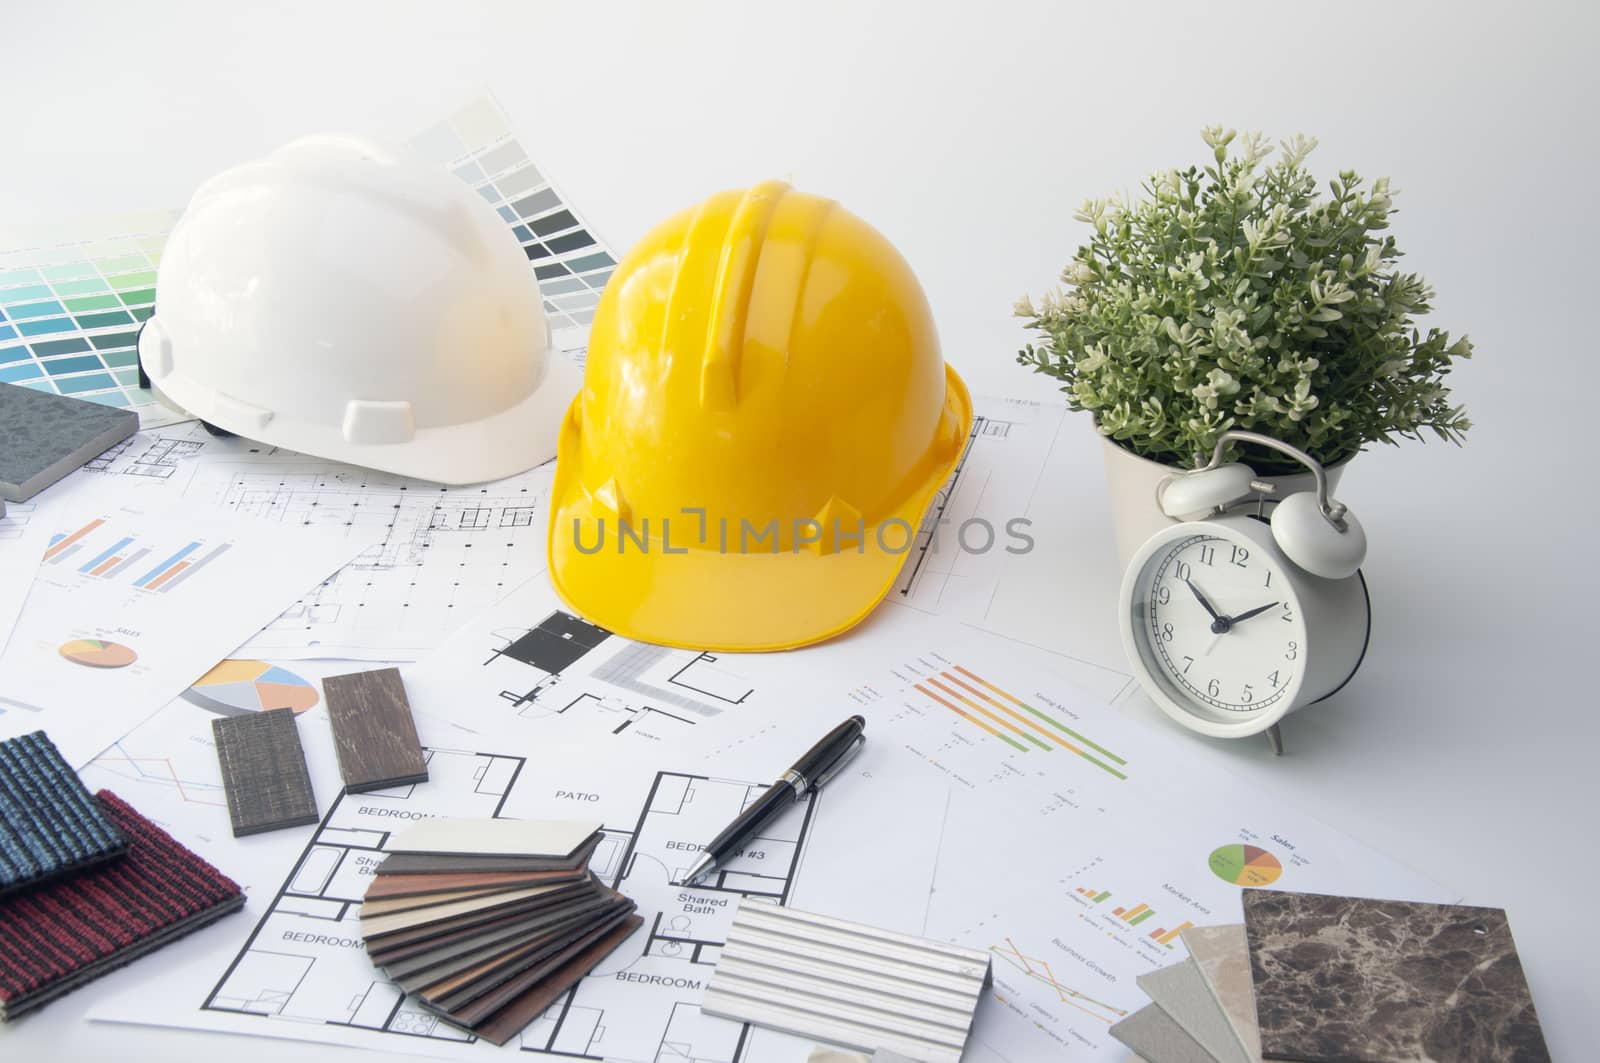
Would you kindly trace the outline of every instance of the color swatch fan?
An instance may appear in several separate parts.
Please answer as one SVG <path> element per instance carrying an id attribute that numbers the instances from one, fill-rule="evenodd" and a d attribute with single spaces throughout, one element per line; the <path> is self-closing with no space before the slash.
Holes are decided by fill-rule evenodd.
<path id="1" fill-rule="evenodd" d="M 445 1020 L 495 1044 L 505 1044 L 584 976 L 642 924 L 634 903 L 596 880 L 586 866 L 601 838 L 599 823 L 498 819 L 432 819 L 394 836 L 361 905 L 361 933 L 372 960 L 395 983 Z"/>

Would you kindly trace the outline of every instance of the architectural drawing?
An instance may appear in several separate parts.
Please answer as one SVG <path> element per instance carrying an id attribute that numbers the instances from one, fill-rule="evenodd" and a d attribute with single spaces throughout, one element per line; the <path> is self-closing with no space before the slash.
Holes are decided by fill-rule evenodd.
<path id="1" fill-rule="evenodd" d="M 496 628 L 492 634 L 496 644 L 483 664 L 504 685 L 497 696 L 516 708 L 519 716 L 530 718 L 552 715 L 584 715 L 606 719 L 612 733 L 619 733 L 649 716 L 688 725 L 720 714 L 726 708 L 743 704 L 755 689 L 720 663 L 719 655 L 637 643 L 620 637 L 559 608 L 530 628 Z"/>
<path id="2" fill-rule="evenodd" d="M 280 1036 L 313 1026 L 335 1027 L 303 1035 L 382 1050 L 394 1048 L 393 1037 L 428 1038 L 428 1052 L 478 1051 L 471 1036 L 446 1024 L 381 977 L 366 957 L 359 931 L 359 902 L 392 834 L 414 821 L 434 816 L 517 816 L 573 814 L 602 818 L 605 836 L 590 865 L 597 877 L 637 901 L 646 925 L 523 1033 L 519 1045 L 524 1052 L 633 1061 L 681 1060 L 734 1063 L 748 1036 L 744 1026 L 699 1015 L 697 1003 L 741 896 L 755 895 L 784 903 L 798 875 L 814 809 L 810 803 L 749 844 L 743 856 L 703 885 L 689 890 L 675 885 L 698 854 L 699 846 L 760 793 L 765 785 L 669 771 L 643 772 L 628 786 L 609 783 L 607 793 L 575 790 L 546 770 L 526 771 L 524 757 L 430 749 L 429 784 L 338 798 L 237 955 L 220 975 L 201 1007 L 207 1012 L 282 1024 Z"/>
<path id="3" fill-rule="evenodd" d="M 83 466 L 86 471 L 97 473 L 109 473 L 166 480 L 178 472 L 181 463 L 199 454 L 205 445 L 204 429 L 196 424 L 160 431 L 142 431 L 106 451 Z"/>

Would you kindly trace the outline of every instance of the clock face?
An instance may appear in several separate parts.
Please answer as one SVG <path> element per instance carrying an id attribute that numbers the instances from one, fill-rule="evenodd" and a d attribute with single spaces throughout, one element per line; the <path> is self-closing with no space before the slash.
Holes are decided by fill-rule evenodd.
<path id="1" fill-rule="evenodd" d="M 1173 698 L 1190 711 L 1225 721 L 1284 707 L 1283 700 L 1294 698 L 1305 661 L 1306 634 L 1297 599 L 1285 576 L 1264 547 L 1243 536 L 1236 540 L 1212 534 L 1191 534 L 1166 543 L 1147 560 L 1137 588 L 1133 621 L 1145 664 Z"/>

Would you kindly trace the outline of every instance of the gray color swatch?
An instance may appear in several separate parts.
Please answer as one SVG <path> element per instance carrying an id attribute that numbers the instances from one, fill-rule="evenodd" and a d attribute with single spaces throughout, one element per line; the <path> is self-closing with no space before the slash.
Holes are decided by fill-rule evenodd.
<path id="1" fill-rule="evenodd" d="M 238 836 L 315 823 L 319 816 L 293 710 L 285 708 L 238 716 L 218 717 L 212 724 L 233 833 Z"/>
<path id="2" fill-rule="evenodd" d="M 1248 889 L 1242 898 L 1264 1057 L 1325 1063 L 1426 1063 L 1437 1060 L 1470 1060 L 1476 1063 L 1548 1063 L 1550 1058 L 1504 911 L 1498 909 L 1389 901 Z"/>
<path id="3" fill-rule="evenodd" d="M 24 501 L 138 430 L 137 413 L 91 402 L 38 391 L 20 385 L 0 384 L 0 498 L 12 501 Z"/>
<path id="4" fill-rule="evenodd" d="M 1242 923 L 1218 926 L 1189 928 L 1181 931 L 1181 937 L 1209 990 L 1222 1010 L 1236 1039 L 1251 1062 L 1260 1061 L 1261 1054 L 1245 929 Z"/>
<path id="5" fill-rule="evenodd" d="M 1215 1063 L 1202 1046 L 1157 1005 L 1151 1004 L 1135 1012 L 1112 1027 L 1110 1033 L 1148 1063 Z"/>
<path id="6" fill-rule="evenodd" d="M 1212 995 L 1198 968 L 1191 959 L 1139 976 L 1136 982 L 1164 1012 L 1181 1026 L 1219 1063 L 1253 1063 L 1243 1052 L 1226 1017 Z"/>

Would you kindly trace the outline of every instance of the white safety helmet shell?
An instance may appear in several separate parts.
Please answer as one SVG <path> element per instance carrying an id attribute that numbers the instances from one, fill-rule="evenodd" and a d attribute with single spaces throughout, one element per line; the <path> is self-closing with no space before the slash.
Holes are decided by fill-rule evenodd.
<path id="1" fill-rule="evenodd" d="M 224 172 L 200 186 L 168 240 L 158 272 L 155 313 L 139 338 L 140 362 L 158 393 L 198 418 L 247 438 L 320 457 L 448 484 L 480 482 L 515 474 L 554 458 L 561 416 L 580 385 L 581 371 L 552 347 L 537 282 L 520 247 L 496 213 L 465 184 L 436 168 L 353 138 L 319 135 L 297 140 L 258 160 Z"/>

